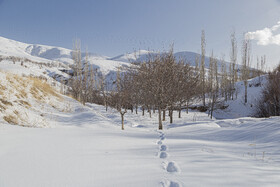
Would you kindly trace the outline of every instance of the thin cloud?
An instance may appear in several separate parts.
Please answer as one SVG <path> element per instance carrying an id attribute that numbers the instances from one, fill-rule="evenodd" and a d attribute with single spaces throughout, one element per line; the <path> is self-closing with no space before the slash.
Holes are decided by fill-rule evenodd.
<path id="1" fill-rule="evenodd" d="M 259 45 L 263 45 L 264 46 L 273 44 L 278 45 L 280 45 L 280 34 L 274 33 L 280 30 L 280 20 L 277 24 L 269 28 L 264 28 L 264 29 L 246 33 L 246 37 L 253 40 L 257 40 L 257 44 Z"/>

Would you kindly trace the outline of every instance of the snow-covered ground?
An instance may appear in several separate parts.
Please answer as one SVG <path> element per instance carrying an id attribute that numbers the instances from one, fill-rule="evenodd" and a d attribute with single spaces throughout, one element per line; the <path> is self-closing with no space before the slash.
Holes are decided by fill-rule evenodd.
<path id="1" fill-rule="evenodd" d="M 250 186 L 277 186 L 280 182 L 280 160 L 279 156 L 280 130 L 280 118 L 261 119 L 247 118 L 216 120 L 210 120 L 206 114 L 192 111 L 188 114 L 184 112 L 181 119 L 175 119 L 175 123 L 171 125 L 165 122 L 163 131 L 157 131 L 157 114 L 153 114 L 151 119 L 148 114 L 142 115 L 128 112 L 125 116 L 125 131 L 120 130 L 120 115 L 110 108 L 108 112 L 101 106 L 90 104 L 84 107 L 70 98 L 65 97 L 64 102 L 68 103 L 70 110 L 66 112 L 58 111 L 50 111 L 45 113 L 46 121 L 52 128 L 27 128 L 9 125 L 2 122 L 0 126 L 0 186 L 29 186 L 139 186 Z"/>
<path id="2" fill-rule="evenodd" d="M 258 77 L 248 80 L 248 88 L 247 86 L 248 92 L 247 102 L 245 105 L 245 91 L 244 82 L 242 81 L 236 83 L 235 86 L 236 91 L 237 95 L 234 93 L 234 98 L 233 100 L 229 99 L 227 101 L 223 101 L 224 97 L 222 100 L 223 106 L 227 106 L 227 108 L 225 109 L 219 109 L 215 110 L 213 114 L 216 118 L 221 119 L 226 118 L 231 119 L 243 117 L 252 117 L 256 116 L 256 114 L 259 102 L 261 99 L 262 94 L 262 90 L 266 88 L 265 87 L 267 83 L 267 75 L 263 75 L 259 77 Z"/>
<path id="3" fill-rule="evenodd" d="M 61 85 L 51 78 L 59 75 L 67 78 L 68 75 L 59 70 L 60 63 L 71 63 L 71 50 L 50 46 L 26 44 L 0 37 L 0 56 L 13 56 L 32 60 L 21 65 L 21 60 L 14 62 L 10 59 L 5 59 L 0 62 L 0 187 L 32 187 L 45 186 L 50 187 L 75 186 L 166 186 L 174 187 L 181 186 L 279 186 L 280 182 L 280 117 L 264 119 L 248 117 L 253 115 L 256 108 L 256 103 L 265 84 L 265 78 L 249 80 L 248 104 L 244 105 L 244 87 L 242 82 L 237 83 L 238 97 L 234 100 L 223 103 L 229 106 L 224 110 L 216 110 L 213 115 L 217 118 L 211 120 L 206 113 L 202 113 L 192 110 L 188 114 L 184 110 L 181 119 L 176 118 L 178 114 L 174 111 L 174 123 L 170 124 L 165 120 L 163 132 L 157 130 L 157 114 L 152 113 L 152 119 L 147 112 L 143 117 L 140 111 L 137 115 L 129 111 L 125 116 L 125 131 L 120 130 L 121 118 L 117 111 L 110 109 L 106 112 L 103 106 L 87 103 L 85 107 L 73 99 L 55 92 L 40 79 L 27 76 L 45 77 L 46 81 L 59 91 Z M 89 56 L 91 64 L 107 74 L 108 78 L 114 79 L 115 68 L 121 65 L 127 66 L 129 62 L 134 60 L 135 56 L 131 53 L 113 58 L 98 56 Z M 138 58 L 145 58 L 150 52 L 142 50 Z M 260 80 L 262 87 L 257 86 Z"/>

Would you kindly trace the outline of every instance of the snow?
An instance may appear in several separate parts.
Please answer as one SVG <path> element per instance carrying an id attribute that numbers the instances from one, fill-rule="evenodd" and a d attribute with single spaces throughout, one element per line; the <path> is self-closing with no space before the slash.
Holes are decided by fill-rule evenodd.
<path id="1" fill-rule="evenodd" d="M 152 113 L 151 119 L 146 111 L 143 117 L 141 111 L 137 114 L 128 111 L 125 115 L 125 130 L 121 130 L 121 117 L 117 111 L 109 108 L 107 112 L 103 106 L 88 103 L 84 106 L 67 96 L 46 95 L 40 101 L 31 94 L 32 85 L 27 77 L 22 78 L 21 75 L 45 76 L 50 84 L 55 82 L 59 91 L 59 83 L 50 78 L 55 75 L 68 76 L 59 70 L 58 65 L 54 60 L 66 64 L 71 62 L 71 50 L 55 47 L 22 43 L 0 37 L 0 55 L 25 57 L 37 62 L 52 63 L 50 67 L 32 63 L 25 63 L 22 67 L 18 61 L 14 63 L 8 60 L 1 61 L 0 82 L 0 143 L 0 186 L 11 187 L 24 186 L 28 187 L 47 186 L 134 186 L 138 187 L 149 186 L 177 187 L 182 186 L 280 186 L 280 151 L 279 147 L 280 139 L 280 117 L 265 118 L 252 118 L 262 88 L 266 83 L 265 77 L 249 80 L 248 94 L 248 104 L 244 105 L 244 87 L 242 82 L 237 83 L 238 96 L 236 100 L 225 102 L 228 108 L 224 110 L 215 110 L 213 120 L 206 114 L 191 109 L 188 114 L 182 110 L 182 118 L 178 119 L 178 113 L 174 111 L 174 123 L 169 125 L 168 118 L 163 124 L 164 130 L 158 131 L 157 113 Z M 113 59 L 102 56 L 90 56 L 90 61 L 94 67 L 98 67 L 109 76 L 113 76 L 118 65 L 126 66 L 130 64 L 124 59 L 134 58 L 132 54 Z M 4 116 L 10 114 L 18 114 L 21 125 L 11 125 L 4 120 Z M 23 89 L 27 95 L 20 98 L 18 96 Z M 23 106 L 23 102 L 28 102 L 31 107 Z M 139 51 L 145 56 L 149 51 Z M 1 111 L 1 104 L 7 108 Z M 3 101 L 12 103 L 4 105 Z"/>
<path id="2" fill-rule="evenodd" d="M 20 42 L 0 37 L 0 56 L 8 57 L 13 56 L 15 57 L 26 58 L 35 62 L 47 64 L 48 63 L 54 65 L 52 66 L 57 66 L 62 64 L 65 65 L 65 68 L 73 63 L 72 56 L 72 50 L 59 47 L 42 45 L 34 44 L 27 44 Z M 110 60 L 110 58 L 105 56 L 95 55 L 89 53 L 88 61 L 93 67 L 99 69 L 105 76 L 112 71 L 116 72 L 118 67 L 124 66 L 128 66 L 130 63 L 114 60 Z M 83 61 L 87 58 L 84 52 L 82 56 Z M 43 69 L 47 68 L 44 65 Z M 29 64 L 28 62 L 23 64 Z"/>
<path id="3" fill-rule="evenodd" d="M 208 118 L 207 114 L 191 111 L 188 115 L 184 112 L 181 119 L 175 119 L 175 124 L 171 125 L 165 122 L 163 131 L 157 131 L 157 114 L 153 114 L 151 119 L 146 112 L 145 116 L 128 113 L 125 116 L 125 131 L 120 130 L 121 119 L 119 113 L 110 108 L 107 113 L 104 107 L 93 104 L 88 104 L 84 107 L 70 98 L 65 97 L 65 102 L 69 102 L 72 110 L 66 113 L 53 110 L 46 114 L 46 122 L 51 124 L 51 128 L 25 128 L 0 123 L 0 167 L 5 169 L 0 169 L 0 186 L 146 186 L 277 186 L 280 181 L 280 165 L 279 152 L 280 134 L 279 117 L 267 119 L 243 118 L 234 119 L 212 120 Z M 198 117 L 194 121 L 194 115 Z"/>
<path id="4" fill-rule="evenodd" d="M 143 50 L 139 50 L 132 53 L 123 54 L 112 58 L 110 59 L 113 60 L 125 62 L 136 62 L 134 61 L 142 62 L 148 60 L 150 56 L 155 56 L 160 52 L 153 51 Z M 195 60 L 197 57 L 201 58 L 201 55 L 197 53 L 186 51 L 182 51 L 178 52 L 175 52 L 174 55 L 177 61 L 182 60 L 184 60 L 187 64 L 188 62 L 191 66 L 195 66 Z M 210 63 L 210 59 L 207 55 L 205 58 L 205 67 L 208 68 L 209 68 Z M 222 66 L 221 62 L 222 63 L 220 59 L 218 59 L 218 68 L 220 71 Z M 240 67 L 242 66 L 237 64 L 236 67 L 238 68 L 242 68 Z M 229 66 L 229 62 L 225 62 L 227 65 L 228 68 Z M 163 53 L 165 52 L 161 52 L 161 54 Z"/>
<path id="5" fill-rule="evenodd" d="M 24 62 L 24 66 L 33 67 L 35 71 L 31 72 L 27 69 L 24 74 L 30 75 L 28 74 L 38 75 L 46 77 L 42 72 L 48 72 L 47 75 L 53 78 L 60 82 L 60 77 L 65 80 L 69 76 L 58 71 L 58 67 L 64 69 L 68 69 L 73 64 L 72 55 L 72 50 L 60 47 L 43 45 L 35 44 L 28 44 L 16 41 L 2 37 L 0 37 L 0 57 L 18 57 L 22 59 L 16 60 L 15 64 L 19 64 L 26 59 L 33 61 L 33 63 L 29 62 Z M 131 62 L 139 61 L 141 62 L 146 60 L 150 57 L 159 53 L 155 51 L 139 50 L 132 53 L 123 54 L 115 57 L 110 57 L 102 55 L 98 55 L 90 53 L 88 55 L 88 62 L 94 69 L 98 69 L 106 78 L 107 82 L 112 83 L 112 79 L 116 79 L 116 73 L 119 67 L 127 67 L 131 65 Z M 178 60 L 182 58 L 195 67 L 195 59 L 198 54 L 191 52 L 184 51 L 182 52 L 178 52 L 174 54 L 175 58 Z M 12 72 L 16 73 L 14 70 L 18 68 L 18 66 L 12 66 L 13 62 L 9 64 L 11 65 L 2 67 L 1 63 L 1 69 L 9 70 L 12 69 Z M 208 68 L 209 66 L 209 57 L 205 57 L 205 67 Z M 86 54 L 82 52 L 82 60 L 85 61 L 86 59 Z M 217 66 L 221 67 L 220 61 Z M 54 69 L 49 70 L 51 66 Z M 23 72 L 20 70 L 16 72 Z"/>
<path id="6" fill-rule="evenodd" d="M 267 83 L 267 75 L 261 75 L 263 76 L 258 77 L 248 80 L 248 88 L 247 86 L 248 92 L 248 100 L 246 104 L 245 103 L 245 91 L 244 82 L 242 81 L 236 83 L 235 87 L 238 93 L 237 98 L 234 95 L 234 100 L 229 99 L 228 101 L 224 102 L 223 106 L 229 106 L 225 109 L 221 110 L 222 109 L 215 110 L 213 115 L 217 118 L 229 118 L 227 119 L 233 118 L 237 118 L 251 116 L 251 117 L 256 116 L 257 106 L 258 108 L 258 103 L 260 100 L 262 91 Z"/>

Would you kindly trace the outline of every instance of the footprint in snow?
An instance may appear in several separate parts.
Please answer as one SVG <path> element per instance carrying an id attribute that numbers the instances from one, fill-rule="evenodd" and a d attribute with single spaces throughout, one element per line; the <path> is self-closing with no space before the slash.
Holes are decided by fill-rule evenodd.
<path id="1" fill-rule="evenodd" d="M 169 173 L 178 172 L 179 170 L 179 168 L 175 162 L 169 162 L 166 169 L 168 173 L 169 171 Z"/>
<path id="2" fill-rule="evenodd" d="M 159 136 L 160 140 L 164 140 L 165 138 L 165 134 L 163 132 L 159 132 L 160 135 Z"/>
<path id="3" fill-rule="evenodd" d="M 163 144 L 162 143 L 162 141 L 161 140 L 156 143 L 159 145 Z"/>
<path id="4" fill-rule="evenodd" d="M 167 146 L 165 145 L 161 145 L 160 147 L 160 151 L 166 151 L 167 150 Z"/>
<path id="5" fill-rule="evenodd" d="M 165 152 L 160 152 L 159 157 L 160 158 L 164 159 L 167 158 L 168 154 Z"/>
<path id="6" fill-rule="evenodd" d="M 169 187 L 179 187 L 182 186 L 178 183 L 173 181 L 170 181 Z"/>
<path id="7" fill-rule="evenodd" d="M 167 181 L 165 182 L 161 182 L 161 186 L 164 187 L 181 187 L 181 186 L 178 182 L 172 181 Z"/>

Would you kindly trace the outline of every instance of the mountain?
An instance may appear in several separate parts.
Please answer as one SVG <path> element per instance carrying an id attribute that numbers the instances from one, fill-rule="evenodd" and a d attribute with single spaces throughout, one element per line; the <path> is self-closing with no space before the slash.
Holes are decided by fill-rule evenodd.
<path id="1" fill-rule="evenodd" d="M 11 56 L 23 58 L 26 58 L 30 60 L 42 63 L 50 63 L 54 64 L 58 62 L 62 63 L 67 66 L 73 64 L 72 55 L 72 50 L 60 47 L 42 45 L 32 44 L 27 44 L 4 38 L 0 36 L 0 55 L 5 57 Z M 119 61 L 113 61 L 108 58 L 109 57 L 89 54 L 89 62 L 94 68 L 98 68 L 102 72 L 106 74 L 110 72 L 115 70 L 117 66 L 127 65 L 127 63 Z M 82 59 L 85 60 L 85 53 L 82 54 Z"/>
<path id="2" fill-rule="evenodd" d="M 2 37 L 0 37 L 0 58 L 3 60 L 1 68 L 7 70 L 19 73 L 29 74 L 33 74 L 37 76 L 43 76 L 47 75 L 56 79 L 57 80 L 64 79 L 68 79 L 65 69 L 69 69 L 69 66 L 73 64 L 72 55 L 72 50 L 60 47 L 43 45 L 35 44 L 28 44 L 16 41 Z M 121 66 L 129 66 L 131 62 L 142 62 L 147 60 L 151 56 L 159 54 L 155 51 L 141 50 L 130 53 L 123 54 L 115 57 L 111 57 L 89 53 L 88 58 L 89 64 L 95 69 L 97 69 L 106 77 L 107 81 L 111 81 L 115 80 L 117 68 Z M 174 55 L 177 60 L 182 59 L 187 63 L 190 63 L 191 66 L 195 66 L 195 60 L 198 56 L 200 59 L 200 55 L 193 52 L 183 51 L 174 53 Z M 205 56 L 205 67 L 209 68 L 210 57 Z M 82 60 L 85 60 L 86 56 L 85 53 L 82 53 Z M 222 62 L 218 61 L 218 66 L 221 70 L 221 63 Z M 25 70 L 21 69 L 26 66 Z M 228 67 L 229 63 L 226 62 Z"/>
<path id="3" fill-rule="evenodd" d="M 110 58 L 111 60 L 115 60 L 125 62 L 141 62 L 145 61 L 149 59 L 149 57 L 158 55 L 158 52 L 152 51 L 143 50 L 139 50 L 132 53 L 129 53 L 116 56 L 117 57 Z M 177 61 L 182 60 L 186 63 L 188 63 L 192 66 L 195 66 L 195 61 L 198 56 L 200 62 L 201 58 L 201 55 L 197 53 L 186 51 L 182 51 L 180 52 L 175 52 L 174 55 Z M 205 57 L 205 68 L 207 68 L 208 70 L 210 63 L 210 57 L 206 56 Z M 219 58 L 218 60 L 218 68 L 220 71 L 222 66 L 222 62 Z M 224 62 L 229 68 L 230 63 L 226 61 Z M 237 66 L 240 70 L 241 66 L 241 65 L 237 64 Z M 163 53 L 160 54 L 164 54 L 164 51 Z"/>

